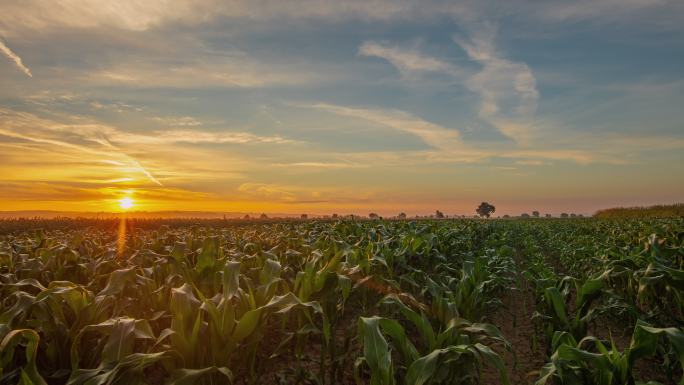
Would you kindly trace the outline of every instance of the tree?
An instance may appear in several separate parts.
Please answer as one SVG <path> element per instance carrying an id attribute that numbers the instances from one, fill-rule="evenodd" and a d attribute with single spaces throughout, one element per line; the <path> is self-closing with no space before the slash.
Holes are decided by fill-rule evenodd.
<path id="1" fill-rule="evenodd" d="M 399 214 L 398 214 L 397 218 L 402 220 L 406 219 L 407 216 L 406 213 L 402 212 Z"/>
<path id="2" fill-rule="evenodd" d="M 502 218 L 508 219 L 506 218 L 510 218 L 510 216 L 508 214 L 506 214 L 502 216 L 504 217 Z"/>
<path id="3" fill-rule="evenodd" d="M 306 214 L 301 214 L 301 219 L 305 219 L 304 220 L 308 219 L 308 215 Z"/>
<path id="4" fill-rule="evenodd" d="M 332 214 L 332 218 L 335 219 L 337 219 L 339 215 L 337 213 L 333 213 L 335 214 Z"/>
<path id="5" fill-rule="evenodd" d="M 534 218 L 539 218 L 540 214 L 538 211 L 533 211 L 532 214 L 532 216 L 536 217 Z"/>
<path id="6" fill-rule="evenodd" d="M 575 218 L 576 216 L 576 214 L 572 213 L 570 215 L 571 218 Z"/>
<path id="7" fill-rule="evenodd" d="M 495 206 L 492 205 L 487 202 L 482 202 L 476 210 L 476 211 L 480 217 L 484 217 L 489 218 L 492 213 L 495 212 Z"/>
<path id="8" fill-rule="evenodd" d="M 440 218 L 440 219 L 444 218 L 444 215 L 440 210 L 436 210 L 435 215 L 436 218 Z"/>
<path id="9" fill-rule="evenodd" d="M 568 218 L 569 215 L 566 213 L 561 213 L 560 217 L 563 218 Z"/>
<path id="10" fill-rule="evenodd" d="M 264 213 L 263 212 L 260 216 L 260 219 L 268 219 L 268 216 Z"/>
<path id="11" fill-rule="evenodd" d="M 245 220 L 249 220 L 250 219 L 250 215 L 248 214 L 247 213 L 244 217 Z"/>
<path id="12" fill-rule="evenodd" d="M 545 218 L 550 218 L 553 216 L 550 214 L 545 214 Z"/>
<path id="13" fill-rule="evenodd" d="M 380 216 L 376 213 L 369 213 L 368 217 L 371 219 L 378 219 L 379 217 Z"/>
<path id="14" fill-rule="evenodd" d="M 523 218 L 529 218 L 530 216 L 530 215 L 526 213 L 522 213 L 521 216 Z"/>

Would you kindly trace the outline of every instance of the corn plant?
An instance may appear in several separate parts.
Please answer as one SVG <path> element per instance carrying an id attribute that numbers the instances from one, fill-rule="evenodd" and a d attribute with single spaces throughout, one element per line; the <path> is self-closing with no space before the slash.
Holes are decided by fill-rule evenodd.
<path id="1" fill-rule="evenodd" d="M 669 342 L 682 368 L 684 368 L 684 331 L 674 328 L 654 328 L 640 320 L 635 327 L 630 345 L 622 352 L 618 350 L 612 340 L 607 347 L 600 339 L 591 336 L 585 337 L 578 342 L 572 335 L 566 332 L 555 332 L 552 343 L 554 351 L 550 361 L 542 370 L 541 378 L 535 383 L 539 385 L 546 385 L 552 378 L 563 384 L 590 384 L 603 385 L 634 384 L 639 382 L 633 377 L 634 364 L 637 360 L 654 355 L 659 345 L 660 336 L 665 336 Z M 684 376 L 681 377 L 680 384 L 684 384 Z"/>
<path id="2" fill-rule="evenodd" d="M 485 362 L 493 365 L 499 370 L 503 383 L 508 384 L 507 374 L 499 356 L 487 345 L 494 343 L 508 344 L 495 326 L 488 324 L 471 323 L 464 319 L 454 318 L 444 325 L 440 325 L 436 331 L 425 313 L 418 313 L 408 307 L 396 296 L 390 295 L 383 300 L 384 303 L 398 307 L 400 312 L 418 332 L 419 338 L 414 345 L 406 330 L 399 321 L 384 317 L 361 317 L 359 321 L 359 333 L 363 341 L 364 354 L 356 362 L 356 374 L 357 382 L 361 382 L 361 369 L 364 364 L 370 369 L 370 383 L 374 385 L 387 385 L 397 383 L 395 377 L 400 374 L 404 379 L 403 384 L 415 385 L 428 383 L 439 384 L 478 384 L 481 366 Z M 398 364 L 393 363 L 390 345 L 384 336 L 389 337 L 393 347 L 398 351 L 401 359 Z"/>

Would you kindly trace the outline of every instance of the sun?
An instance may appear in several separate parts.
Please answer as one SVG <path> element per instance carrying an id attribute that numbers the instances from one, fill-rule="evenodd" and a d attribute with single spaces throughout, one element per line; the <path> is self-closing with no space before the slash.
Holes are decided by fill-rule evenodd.
<path id="1" fill-rule="evenodd" d="M 132 208 L 134 205 L 134 201 L 129 197 L 125 197 L 119 200 L 119 204 L 120 208 L 126 210 Z"/>

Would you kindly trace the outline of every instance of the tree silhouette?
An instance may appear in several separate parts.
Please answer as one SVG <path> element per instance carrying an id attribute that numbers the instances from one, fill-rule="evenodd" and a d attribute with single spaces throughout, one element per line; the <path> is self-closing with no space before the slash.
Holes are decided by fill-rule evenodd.
<path id="1" fill-rule="evenodd" d="M 368 217 L 371 219 L 378 219 L 379 217 L 380 216 L 376 213 L 369 213 Z"/>
<path id="2" fill-rule="evenodd" d="M 439 210 L 436 210 L 435 215 L 436 218 L 444 218 L 444 214 Z"/>
<path id="3" fill-rule="evenodd" d="M 492 213 L 495 212 L 495 206 L 492 205 L 487 202 L 482 202 L 476 210 L 479 216 L 489 218 Z"/>
<path id="4" fill-rule="evenodd" d="M 532 213 L 532 217 L 533 215 L 536 219 L 537 218 L 540 216 L 540 213 L 537 211 L 533 211 Z"/>
<path id="5" fill-rule="evenodd" d="M 406 219 L 407 216 L 406 215 L 404 212 L 400 212 L 402 213 L 398 214 L 397 218 L 400 219 Z"/>

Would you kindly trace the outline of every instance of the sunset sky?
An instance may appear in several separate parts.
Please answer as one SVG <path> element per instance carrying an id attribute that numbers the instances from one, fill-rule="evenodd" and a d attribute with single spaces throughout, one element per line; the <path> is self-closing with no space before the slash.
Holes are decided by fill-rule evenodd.
<path id="1" fill-rule="evenodd" d="M 684 1 L 678 0 L 483 1 L 313 0 L 179 1 L 7 0 L 0 2 L 0 210 L 117 211 L 123 198 L 137 210 L 189 210 L 297 213 L 424 214 L 439 209 L 448 214 L 472 214 L 482 200 L 496 204 L 497 214 L 591 212 L 603 207 L 684 202 Z"/>

